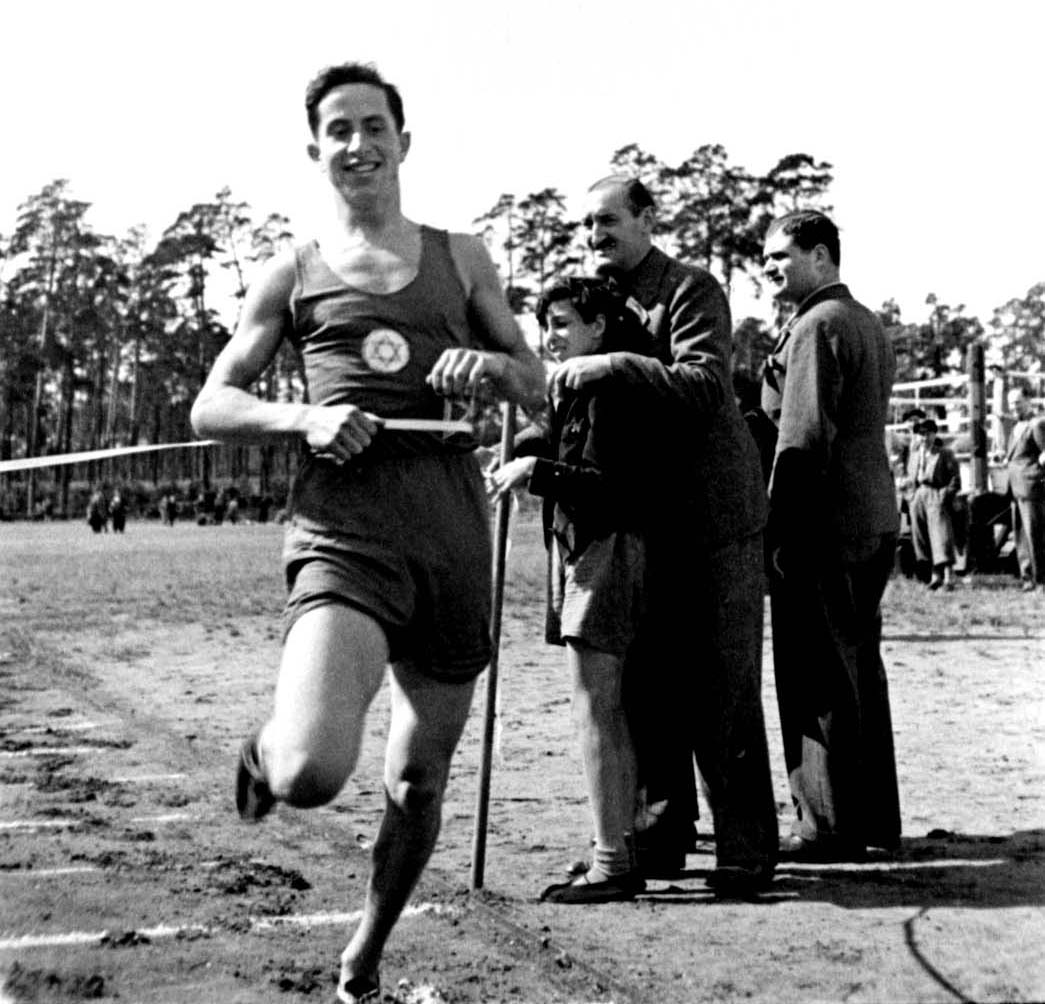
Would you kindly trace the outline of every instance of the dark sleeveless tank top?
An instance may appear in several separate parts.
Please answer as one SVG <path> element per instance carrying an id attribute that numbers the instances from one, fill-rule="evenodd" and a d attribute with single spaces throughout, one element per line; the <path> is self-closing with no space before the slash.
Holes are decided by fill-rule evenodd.
<path id="1" fill-rule="evenodd" d="M 476 346 L 468 321 L 468 301 L 450 250 L 448 233 L 422 226 L 420 259 L 417 274 L 403 289 L 387 294 L 375 294 L 347 285 L 325 262 L 315 241 L 296 247 L 296 279 L 290 303 L 293 324 L 290 340 L 302 359 L 311 403 L 326 405 L 354 404 L 383 418 L 443 418 L 445 400 L 430 389 L 424 380 L 441 353 L 447 348 Z M 383 431 L 366 453 L 371 458 L 473 449 L 472 437 L 435 433 Z"/>

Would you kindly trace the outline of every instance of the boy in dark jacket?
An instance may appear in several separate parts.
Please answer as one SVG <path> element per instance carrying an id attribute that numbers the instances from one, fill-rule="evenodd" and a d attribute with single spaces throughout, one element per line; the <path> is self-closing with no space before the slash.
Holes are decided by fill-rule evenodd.
<path id="1" fill-rule="evenodd" d="M 543 499 L 545 539 L 549 549 L 549 596 L 546 639 L 565 646 L 574 684 L 574 703 L 595 834 L 594 857 L 587 871 L 572 881 L 551 886 L 541 895 L 544 900 L 562 903 L 587 903 L 629 899 L 646 886 L 635 864 L 631 847 L 636 785 L 635 754 L 622 700 L 623 663 L 642 614 L 646 554 L 643 528 L 656 495 L 656 440 L 650 409 L 610 382 L 579 390 L 563 388 L 560 399 L 552 401 L 548 432 L 521 441 L 514 460 L 488 474 L 494 495 L 522 486 Z M 622 351 L 649 354 L 649 337 L 622 298 L 598 279 L 569 279 L 543 294 L 536 313 L 550 354 L 558 364 L 581 355 Z"/>

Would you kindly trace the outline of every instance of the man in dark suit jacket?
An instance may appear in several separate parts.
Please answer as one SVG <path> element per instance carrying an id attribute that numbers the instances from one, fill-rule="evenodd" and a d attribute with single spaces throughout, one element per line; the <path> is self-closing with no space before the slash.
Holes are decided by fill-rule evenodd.
<path id="1" fill-rule="evenodd" d="M 863 858 L 868 846 L 895 848 L 900 840 L 900 812 L 886 675 L 880 652 L 881 624 L 880 601 L 893 566 L 898 526 L 894 487 L 885 445 L 885 429 L 895 365 L 892 348 L 877 317 L 856 301 L 839 278 L 840 251 L 837 227 L 822 213 L 800 210 L 772 222 L 764 245 L 764 270 L 779 299 L 797 308 L 781 332 L 764 374 L 763 408 L 778 424 L 779 436 L 770 485 L 769 539 L 774 660 L 786 762 L 797 816 L 783 854 L 813 860 L 847 860 Z"/>
<path id="2" fill-rule="evenodd" d="M 1009 488 L 1014 500 L 1014 523 L 1018 559 L 1024 591 L 1033 591 L 1037 586 L 1045 584 L 1045 416 L 1036 415 L 1027 388 L 1013 388 L 1008 395 L 1009 408 L 1018 420 L 1011 430 L 1006 458 Z"/>
<path id="3" fill-rule="evenodd" d="M 591 186 L 585 223 L 598 272 L 613 277 L 654 339 L 653 356 L 619 352 L 570 359 L 554 374 L 553 383 L 575 389 L 593 381 L 612 380 L 629 393 L 635 409 L 653 407 L 666 418 L 654 449 L 672 465 L 671 488 L 658 499 L 660 517 L 647 533 L 647 605 L 650 615 L 629 653 L 626 679 L 629 720 L 635 734 L 640 780 L 656 808 L 668 805 L 655 827 L 638 835 L 641 867 L 678 872 L 692 843 L 695 802 L 693 754 L 703 776 L 714 819 L 718 866 L 708 883 L 725 893 L 756 891 L 771 880 L 778 848 L 777 825 L 761 700 L 761 656 L 764 590 L 762 529 L 767 511 L 758 452 L 737 407 L 732 389 L 730 312 L 724 292 L 709 273 L 674 260 L 653 246 L 654 204 L 649 192 L 636 180 L 613 175 Z"/>

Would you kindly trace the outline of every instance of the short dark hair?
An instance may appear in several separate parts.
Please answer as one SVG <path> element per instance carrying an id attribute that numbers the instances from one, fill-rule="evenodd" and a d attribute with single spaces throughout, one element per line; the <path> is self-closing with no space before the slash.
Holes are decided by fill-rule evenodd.
<path id="1" fill-rule="evenodd" d="M 840 265 L 840 241 L 838 228 L 825 214 L 817 210 L 795 210 L 773 220 L 767 229 L 766 238 L 779 230 L 791 237 L 801 250 L 808 251 L 821 244 L 825 247 L 832 262 L 836 266 Z"/>
<path id="2" fill-rule="evenodd" d="M 626 202 L 632 214 L 636 216 L 647 208 L 655 210 L 656 206 L 655 200 L 647 187 L 639 179 L 624 175 L 610 175 L 597 181 L 591 185 L 588 191 L 592 192 L 603 187 L 617 186 L 621 187 Z"/>
<path id="3" fill-rule="evenodd" d="M 305 106 L 310 129 L 315 136 L 319 121 L 318 106 L 327 93 L 337 87 L 352 84 L 365 84 L 373 86 L 383 91 L 398 132 L 402 134 L 405 124 L 405 117 L 401 95 L 395 86 L 385 81 L 374 65 L 354 62 L 350 62 L 324 68 L 307 85 L 305 96 Z"/>
<path id="4" fill-rule="evenodd" d="M 572 304 L 584 323 L 591 325 L 600 314 L 605 318 L 606 326 L 601 351 L 631 351 L 649 354 L 653 348 L 653 341 L 637 316 L 627 305 L 627 299 L 605 279 L 584 277 L 569 277 L 555 282 L 542 293 L 536 306 L 536 317 L 540 327 L 545 328 L 548 311 L 553 302 L 567 301 Z"/>
<path id="5" fill-rule="evenodd" d="M 915 407 L 904 412 L 901 420 L 904 422 L 909 422 L 915 420 L 920 420 L 926 418 L 926 413 L 922 408 Z"/>

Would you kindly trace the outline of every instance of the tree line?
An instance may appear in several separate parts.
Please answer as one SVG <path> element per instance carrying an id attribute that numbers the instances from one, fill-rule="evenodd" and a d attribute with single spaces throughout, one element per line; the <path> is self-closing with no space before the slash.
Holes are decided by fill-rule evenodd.
<path id="1" fill-rule="evenodd" d="M 86 218 L 91 204 L 72 197 L 69 181 L 59 178 L 20 204 L 13 233 L 0 236 L 0 459 L 42 456 L 110 447 L 191 440 L 189 408 L 235 322 L 235 311 L 259 266 L 295 240 L 289 220 L 276 212 L 260 219 L 226 187 L 209 200 L 188 207 L 152 242 L 140 226 L 121 237 L 96 233 Z M 760 290 L 762 241 L 770 219 L 789 209 L 813 207 L 828 211 L 833 166 L 803 153 L 789 154 L 760 176 L 731 161 L 724 147 L 705 144 L 674 166 L 631 143 L 610 156 L 610 170 L 642 177 L 658 203 L 657 241 L 668 253 L 711 270 L 729 291 L 742 279 Z M 907 324 L 891 299 L 878 310 L 897 348 L 899 380 L 927 379 L 963 369 L 965 351 L 972 342 L 983 339 L 993 360 L 1012 370 L 1039 370 L 1045 360 L 1045 281 L 998 307 L 987 324 L 930 294 L 928 319 Z M 472 223 L 500 265 L 509 301 L 517 314 L 532 311 L 538 296 L 553 277 L 584 271 L 587 258 L 580 221 L 570 219 L 562 192 L 550 187 L 521 197 L 507 192 Z M 151 454 L 127 463 L 3 475 L 6 495 L 31 512 L 42 484 L 56 497 L 58 511 L 69 512 L 72 479 L 151 481 L 154 486 L 190 482 L 209 487 L 212 480 L 252 482 L 264 493 L 276 492 L 292 473 L 296 452 L 287 447 L 209 449 Z M 772 338 L 771 327 L 759 318 L 739 319 L 734 332 L 737 390 L 742 396 L 754 393 Z M 286 345 L 254 389 L 269 400 L 300 400 L 304 392 L 298 361 Z"/>

